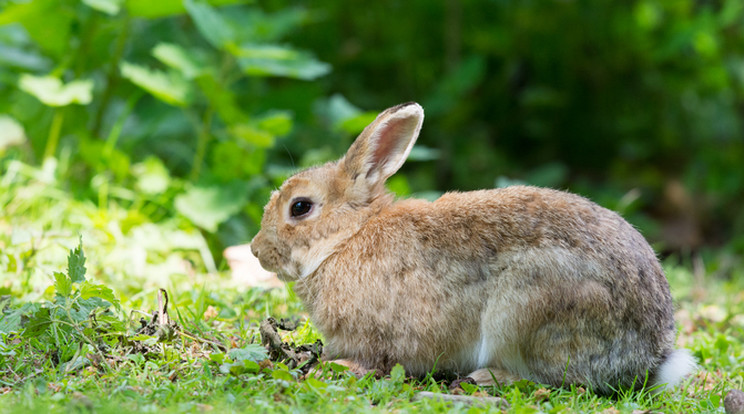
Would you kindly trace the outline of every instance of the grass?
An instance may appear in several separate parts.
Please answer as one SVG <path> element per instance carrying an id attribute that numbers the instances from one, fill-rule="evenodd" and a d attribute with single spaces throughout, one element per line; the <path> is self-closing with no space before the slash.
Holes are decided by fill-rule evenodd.
<path id="1" fill-rule="evenodd" d="M 478 402 L 472 405 L 428 399 L 413 401 L 419 391 L 448 393 L 448 383 L 432 378 L 410 379 L 400 367 L 384 378 L 355 378 L 336 366 L 325 365 L 323 371 L 303 378 L 299 370 L 269 360 L 259 343 L 258 322 L 269 316 L 285 318 L 304 314 L 290 290 L 239 286 L 224 269 L 212 269 L 209 252 L 200 233 L 189 223 L 176 217 L 153 223 L 137 211 L 142 207 L 115 196 L 98 205 L 71 197 L 49 171 L 16 164 L 0 177 L 0 302 L 3 308 L 0 324 L 0 412 L 373 412 L 401 411 L 450 412 L 499 411 L 498 407 Z M 604 412 L 723 412 L 722 398 L 730 388 L 744 388 L 744 271 L 740 258 L 720 253 L 703 262 L 700 255 L 689 263 L 668 260 L 665 265 L 678 309 L 679 343 L 700 359 L 701 371 L 677 390 L 654 395 L 647 392 L 624 392 L 613 398 L 602 397 L 581 388 L 552 389 L 525 381 L 505 387 L 486 388 L 464 385 L 461 392 L 475 396 L 496 395 L 509 401 L 508 413 Z M 157 308 L 160 288 L 169 292 L 168 313 L 182 331 L 144 332 L 140 319 L 147 324 Z M 312 343 L 319 335 L 308 322 L 284 336 L 285 342 Z"/>

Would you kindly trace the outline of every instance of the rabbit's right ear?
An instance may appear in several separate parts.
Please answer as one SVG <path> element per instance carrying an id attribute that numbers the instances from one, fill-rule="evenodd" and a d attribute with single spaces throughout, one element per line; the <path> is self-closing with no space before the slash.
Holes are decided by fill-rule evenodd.
<path id="1" fill-rule="evenodd" d="M 341 162 L 341 166 L 351 179 L 356 182 L 361 179 L 368 189 L 382 183 L 401 167 L 411 150 L 419 134 L 423 121 L 424 115 L 423 108 L 415 102 L 411 102 L 390 108 L 380 113 L 374 121 L 366 127 L 352 145 Z"/>

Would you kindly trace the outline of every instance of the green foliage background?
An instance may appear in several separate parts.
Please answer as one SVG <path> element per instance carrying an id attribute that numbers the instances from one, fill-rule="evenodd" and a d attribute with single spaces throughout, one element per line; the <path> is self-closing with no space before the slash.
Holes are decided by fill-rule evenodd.
<path id="1" fill-rule="evenodd" d="M 400 196 L 436 197 L 442 192 L 526 183 L 575 191 L 623 214 L 669 257 L 663 262 L 678 306 L 679 345 L 692 350 L 702 369 L 685 387 L 659 399 L 640 392 L 605 400 L 582 389 L 544 391 L 539 385 L 524 382 L 490 391 L 508 399 L 514 412 L 610 411 L 720 412 L 726 390 L 742 387 L 744 236 L 744 124 L 744 4 L 739 0 L 422 0 L 363 2 L 328 0 L 319 2 L 216 0 L 0 0 L 0 399 L 0 412 L 24 409 L 176 412 L 218 410 L 314 411 L 468 410 L 436 401 L 410 402 L 418 391 L 446 391 L 446 386 L 432 378 L 405 380 L 402 369 L 381 380 L 327 372 L 308 379 L 279 362 L 268 362 L 258 343 L 258 320 L 301 315 L 302 307 L 289 289 L 265 290 L 228 279 L 222 248 L 247 241 L 256 233 L 268 194 L 296 169 L 338 158 L 381 109 L 413 99 L 424 105 L 427 118 L 420 139 L 403 170 L 387 183 Z M 177 338 L 140 334 L 138 310 L 151 309 L 160 288 L 170 292 L 172 317 L 181 327 Z M 299 343 L 312 343 L 320 336 L 309 323 L 283 338 Z"/>
<path id="2" fill-rule="evenodd" d="M 268 192 L 293 169 L 339 157 L 357 132 L 381 109 L 410 99 L 422 102 L 428 115 L 418 151 L 390 186 L 400 194 L 486 188 L 518 181 L 578 191 L 622 212 L 665 249 L 689 249 L 731 241 L 735 252 L 744 249 L 744 219 L 738 210 L 743 200 L 744 133 L 741 118 L 744 101 L 744 7 L 739 0 L 535 1 L 386 1 L 360 5 L 335 0 L 316 3 L 281 1 L 199 0 L 146 2 L 138 0 L 4 0 L 0 2 L 0 164 L 5 171 L 12 159 L 39 166 L 48 156 L 58 160 L 53 173 L 76 194 L 104 206 L 109 201 L 135 205 L 142 214 L 155 221 L 178 215 L 203 229 L 214 252 L 229 244 L 247 241 L 255 233 Z"/>

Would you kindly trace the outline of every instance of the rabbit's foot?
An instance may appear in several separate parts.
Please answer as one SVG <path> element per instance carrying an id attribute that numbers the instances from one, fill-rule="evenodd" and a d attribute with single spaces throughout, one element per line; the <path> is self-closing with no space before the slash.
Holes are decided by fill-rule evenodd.
<path id="1" fill-rule="evenodd" d="M 503 370 L 492 368 L 481 368 L 469 374 L 467 378 L 472 378 L 476 384 L 481 386 L 506 385 L 519 381 L 521 378 L 513 374 Z"/>

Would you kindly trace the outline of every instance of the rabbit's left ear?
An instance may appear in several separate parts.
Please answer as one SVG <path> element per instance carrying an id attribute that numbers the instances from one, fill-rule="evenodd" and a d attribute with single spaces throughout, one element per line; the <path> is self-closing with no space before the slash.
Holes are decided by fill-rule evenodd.
<path id="1" fill-rule="evenodd" d="M 371 124 L 367 126 L 351 146 L 342 161 L 343 168 L 350 177 L 355 180 L 365 180 L 369 189 L 377 184 L 382 184 L 402 166 L 416 141 L 422 125 L 424 116 L 423 108 L 417 103 L 411 102 L 390 108 L 381 113 Z"/>

